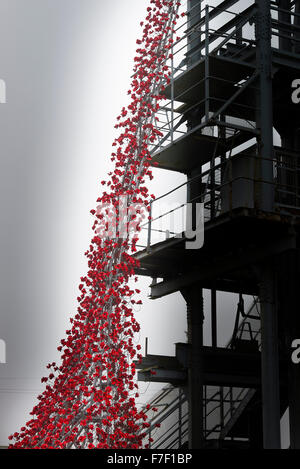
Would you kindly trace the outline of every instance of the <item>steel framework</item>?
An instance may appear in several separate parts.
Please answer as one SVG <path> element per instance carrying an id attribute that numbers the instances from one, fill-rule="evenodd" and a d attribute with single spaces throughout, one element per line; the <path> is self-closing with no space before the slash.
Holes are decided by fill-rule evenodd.
<path id="1" fill-rule="evenodd" d="M 145 227 L 146 236 L 144 247 L 135 255 L 140 262 L 139 274 L 152 277 L 151 297 L 155 299 L 179 291 L 187 303 L 188 344 L 176 344 L 176 357 L 144 356 L 139 378 L 143 380 L 170 382 L 188 402 L 188 429 L 184 428 L 186 440 L 179 438 L 181 423 L 171 429 L 177 437 L 170 447 L 179 447 L 186 443 L 191 448 L 280 448 L 280 420 L 285 411 L 289 409 L 290 445 L 292 449 L 300 449 L 300 366 L 292 363 L 291 356 L 293 340 L 300 337 L 299 285 L 300 275 L 299 228 L 300 207 L 299 104 L 292 100 L 293 84 L 300 76 L 300 0 L 258 0 L 251 2 L 240 0 L 222 0 L 210 6 L 199 0 L 188 0 L 186 17 L 178 27 L 180 39 L 174 38 L 170 67 L 173 79 L 164 92 L 168 100 L 161 108 L 158 126 L 163 135 L 159 143 L 152 148 L 152 161 L 158 168 L 180 172 L 186 176 L 185 183 L 151 202 L 151 220 Z M 204 205 L 205 245 L 199 250 L 185 250 L 186 233 L 171 220 L 189 203 L 195 205 L 198 201 Z M 218 340 L 218 318 L 223 308 L 217 301 L 218 290 L 239 294 L 237 318 L 229 348 L 220 347 Z M 211 290 L 211 347 L 203 346 L 203 289 Z M 163 213 L 158 210 L 159 202 L 184 189 L 187 197 L 182 204 Z M 255 300 L 250 311 L 244 312 L 243 295 L 253 295 Z M 168 440 L 160 436 L 157 446 L 167 447 Z M 156 376 L 144 370 L 155 367 Z"/>

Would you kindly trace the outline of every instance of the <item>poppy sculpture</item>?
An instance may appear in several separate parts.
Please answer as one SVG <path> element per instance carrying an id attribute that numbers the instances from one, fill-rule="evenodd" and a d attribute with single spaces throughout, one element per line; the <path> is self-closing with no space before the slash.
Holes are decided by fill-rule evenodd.
<path id="1" fill-rule="evenodd" d="M 88 261 L 88 273 L 80 279 L 77 314 L 70 319 L 71 325 L 58 349 L 61 353 L 61 364 L 52 363 L 48 365 L 49 376 L 41 379 L 46 386 L 31 414 L 31 418 L 21 430 L 10 436 L 11 443 L 10 448 L 29 449 L 92 449 L 143 448 L 144 430 L 149 424 L 145 413 L 136 406 L 137 389 L 134 360 L 140 360 L 139 347 L 134 346 L 134 335 L 140 328 L 134 316 L 133 305 L 142 301 L 135 298 L 140 292 L 132 286 L 138 262 L 131 256 L 135 252 L 141 221 L 147 216 L 151 198 L 145 181 L 152 178 L 149 147 L 161 135 L 156 126 L 157 113 L 165 86 L 170 82 L 170 72 L 166 64 L 171 52 L 176 21 L 178 17 L 179 2 L 172 0 L 150 0 L 145 21 L 141 23 L 143 30 L 142 38 L 137 41 L 138 48 L 134 62 L 134 70 L 128 107 L 123 109 L 117 119 L 116 127 L 121 132 L 113 143 L 113 152 L 111 156 L 114 168 L 107 181 L 102 181 L 103 191 L 95 210 L 91 211 L 93 218 L 93 237 L 86 253 Z"/>

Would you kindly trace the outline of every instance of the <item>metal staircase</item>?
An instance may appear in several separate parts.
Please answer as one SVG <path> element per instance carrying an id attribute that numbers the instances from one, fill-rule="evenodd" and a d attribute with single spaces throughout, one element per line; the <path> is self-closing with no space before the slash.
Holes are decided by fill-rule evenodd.
<path id="1" fill-rule="evenodd" d="M 247 441 L 247 435 L 235 436 L 233 431 L 239 421 L 254 398 L 257 392 L 255 389 L 227 387 L 222 387 L 216 388 L 207 386 L 205 390 L 205 395 L 204 406 L 205 404 L 204 422 L 205 434 L 206 440 L 225 440 L 229 437 L 232 442 L 235 438 Z M 234 332 L 233 336 L 227 345 L 227 349 L 235 346 L 234 343 L 238 342 L 238 347 L 246 349 L 250 349 L 254 346 L 260 348 L 260 328 L 259 307 L 258 300 L 255 299 L 240 323 Z"/>
<path id="2" fill-rule="evenodd" d="M 188 411 L 187 398 L 182 389 L 169 386 L 160 391 L 147 405 L 150 409 L 143 408 L 148 417 L 150 425 L 146 432 L 145 444 L 149 443 L 149 449 L 178 449 L 183 447 L 187 444 L 188 438 Z"/>
<path id="3" fill-rule="evenodd" d="M 300 448 L 299 367 L 294 367 L 290 359 L 290 345 L 300 330 L 299 309 L 300 170 L 299 165 L 299 104 L 291 99 L 291 83 L 300 76 L 300 0 L 294 2 L 257 0 L 249 2 L 241 0 L 219 0 L 217 6 L 206 6 L 199 0 L 188 0 L 187 13 L 176 31 L 169 68 L 171 78 L 164 91 L 165 99 L 157 126 L 163 137 L 152 149 L 153 167 L 176 172 L 187 181 L 152 202 L 149 222 L 143 227 L 147 236 L 143 249 L 134 255 L 140 263 L 136 273 L 152 278 L 149 297 L 154 300 L 179 292 L 186 301 L 188 344 L 176 344 L 176 356 L 148 355 L 142 359 L 139 380 L 170 383 L 174 390 L 185 389 L 190 409 L 189 416 L 188 443 L 190 448 L 216 448 L 242 447 L 280 449 L 280 417 L 289 405 L 291 449 Z M 225 349 L 218 344 L 218 327 L 222 306 L 218 308 L 217 292 L 249 295 L 258 298 L 263 327 L 258 327 L 257 314 L 241 314 L 234 331 L 234 339 Z M 187 248 L 185 205 L 191 209 L 193 228 L 197 221 L 197 201 L 203 204 L 204 243 L 200 248 Z M 203 321 L 210 314 L 211 346 L 203 345 Z M 159 202 L 167 202 L 168 197 L 173 198 L 178 206 L 159 213 Z M 176 437 L 180 430 L 175 421 L 170 426 L 174 444 L 179 447 Z M 210 309 L 204 313 L 204 289 L 211 294 Z M 182 210 L 181 225 L 173 223 L 173 217 Z M 162 436 L 157 445 L 168 444 Z M 149 373 L 152 368 L 158 372 L 155 377 Z M 184 198 L 176 197 L 182 189 Z M 158 431 L 164 433 L 162 426 Z"/>
<path id="4" fill-rule="evenodd" d="M 258 393 L 257 389 L 226 387 L 205 386 L 203 403 L 204 409 L 204 423 L 205 447 L 209 448 L 213 445 L 226 445 L 228 439 L 231 444 L 241 442 L 245 447 L 248 442 L 247 436 L 237 427 L 249 406 L 254 403 Z M 168 386 L 162 389 L 148 404 L 144 409 L 148 416 L 150 425 L 146 432 L 146 440 L 151 439 L 149 447 L 153 449 L 176 449 L 183 448 L 188 443 L 188 413 L 187 396 L 181 387 Z M 255 343 L 260 349 L 260 336 L 259 305 L 258 300 L 254 299 L 246 314 L 244 314 L 232 338 L 228 343 L 226 348 L 233 348 L 234 342 L 239 341 L 239 347 L 249 348 Z M 158 409 L 153 412 L 153 408 Z"/>

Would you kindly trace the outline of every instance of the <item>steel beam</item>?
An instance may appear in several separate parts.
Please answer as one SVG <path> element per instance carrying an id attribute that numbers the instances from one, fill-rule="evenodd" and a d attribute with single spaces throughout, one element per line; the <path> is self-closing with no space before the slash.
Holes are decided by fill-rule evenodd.
<path id="1" fill-rule="evenodd" d="M 177 291 L 189 285 L 207 281 L 209 278 L 214 279 L 223 275 L 227 274 L 232 271 L 238 270 L 262 261 L 267 258 L 291 249 L 295 247 L 295 241 L 292 236 L 279 240 L 270 242 L 268 245 L 263 245 L 259 247 L 249 248 L 241 252 L 241 251 L 226 257 L 215 259 L 213 263 L 200 265 L 197 270 L 191 271 L 184 273 L 178 277 L 158 283 L 151 288 L 151 298 L 154 299 L 168 295 Z"/>
<path id="2" fill-rule="evenodd" d="M 292 41 L 291 43 L 292 36 L 291 38 L 292 30 L 291 15 L 290 11 L 291 5 L 291 1 L 289 0 L 277 0 L 277 1 L 279 7 L 278 14 L 278 28 L 280 27 L 279 22 L 284 22 L 285 24 L 284 33 L 286 37 L 279 37 L 279 47 L 282 51 L 283 50 L 291 51 Z M 285 10 L 287 11 L 282 11 Z"/>
<path id="3" fill-rule="evenodd" d="M 250 388 L 259 388 L 261 385 L 261 356 L 259 350 L 249 352 L 217 347 L 202 346 L 199 349 L 203 374 L 203 384 L 211 386 L 226 386 Z M 170 357 L 158 355 L 150 355 L 143 357 L 142 362 L 135 362 L 136 367 L 139 371 L 138 378 L 143 381 L 160 382 L 179 382 L 182 386 L 186 383 L 188 376 L 188 368 L 190 364 L 190 344 L 176 344 L 176 357 Z M 287 382 L 286 364 L 284 361 L 281 365 L 281 385 Z M 151 370 L 155 370 L 157 374 L 151 374 Z"/>
<path id="4" fill-rule="evenodd" d="M 280 422 L 280 398 L 278 338 L 277 313 L 277 302 L 275 299 L 276 294 L 274 274 L 272 266 L 268 265 L 263 267 L 262 272 L 260 299 L 261 311 L 261 334 L 262 350 L 261 354 L 262 378 L 263 417 L 263 433 L 264 449 L 281 449 Z"/>
<path id="5" fill-rule="evenodd" d="M 217 292 L 214 284 L 214 288 L 211 289 L 211 333 L 212 347 L 217 347 Z"/>
<path id="6" fill-rule="evenodd" d="M 202 289 L 199 285 L 195 285 L 185 289 L 182 292 L 187 304 L 187 316 L 189 351 L 188 382 L 189 423 L 189 449 L 200 449 L 203 447 L 204 439 L 203 424 L 204 420 L 203 407 L 203 355 L 201 351 L 203 344 L 203 323 L 204 319 L 203 306 L 203 293 Z"/>
<path id="7" fill-rule="evenodd" d="M 196 29 L 193 31 L 193 27 L 197 25 L 201 20 L 201 8 L 202 0 L 188 0 L 187 4 L 188 18 L 188 30 L 192 30 L 188 37 L 187 54 L 189 67 L 190 66 L 201 58 L 200 50 L 198 50 L 198 47 L 201 42 L 201 32 Z"/>
<path id="8" fill-rule="evenodd" d="M 273 114 L 272 77 L 272 61 L 271 38 L 271 5 L 270 0 L 257 0 L 256 30 L 257 54 L 256 58 L 257 64 L 257 70 L 259 73 L 259 109 L 257 117 L 257 126 L 260 130 L 259 151 L 261 159 L 260 170 L 260 176 L 261 180 L 260 189 L 260 209 L 267 211 L 272 212 L 274 207 L 273 169 Z"/>

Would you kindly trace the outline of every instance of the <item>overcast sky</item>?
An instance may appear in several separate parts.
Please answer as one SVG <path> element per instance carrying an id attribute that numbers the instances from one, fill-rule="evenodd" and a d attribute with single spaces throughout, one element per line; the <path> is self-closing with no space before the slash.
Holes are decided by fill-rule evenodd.
<path id="1" fill-rule="evenodd" d="M 83 254 L 89 244 L 92 222 L 90 212 L 101 189 L 99 183 L 108 173 L 115 118 L 126 103 L 136 42 L 140 32 L 139 22 L 144 18 L 148 0 L 116 0 L 109 2 L 102 0 L 0 0 L 0 79 L 5 80 L 7 88 L 7 104 L 0 104 L 0 184 L 1 222 L 0 245 L 0 287 L 1 291 L 0 338 L 7 343 L 7 364 L 0 366 L 0 444 L 6 444 L 8 434 L 17 430 L 25 423 L 41 388 L 40 378 L 46 374 L 45 366 L 58 358 L 56 348 L 68 325 L 68 319 L 76 310 L 77 288 L 80 276 L 86 272 L 86 261 Z M 177 294 L 154 302 L 147 299 L 149 279 L 140 279 L 145 303 L 137 316 L 143 326 L 138 338 L 143 345 L 145 337 L 149 337 L 149 353 L 174 355 L 174 342 L 185 341 L 186 317 L 184 300 Z M 152 191 L 158 195 L 182 181 L 182 177 L 165 172 L 162 176 L 156 169 Z M 231 334 L 234 310 L 230 296 L 224 296 L 222 302 L 224 310 L 222 328 L 225 338 Z M 146 400 L 156 388 L 143 386 L 140 400 Z M 206 296 L 206 310 L 210 304 Z"/>

